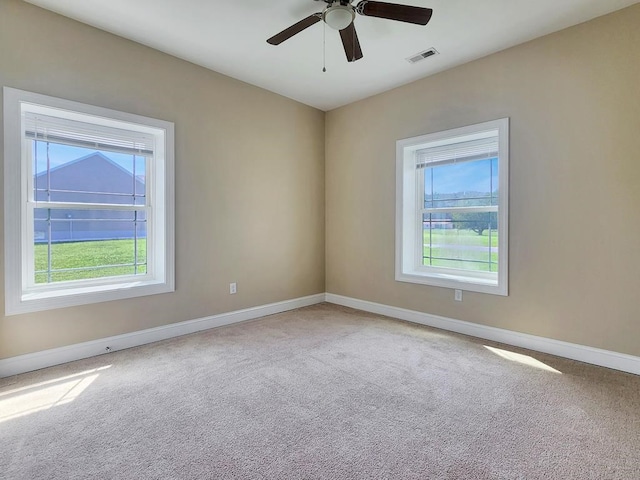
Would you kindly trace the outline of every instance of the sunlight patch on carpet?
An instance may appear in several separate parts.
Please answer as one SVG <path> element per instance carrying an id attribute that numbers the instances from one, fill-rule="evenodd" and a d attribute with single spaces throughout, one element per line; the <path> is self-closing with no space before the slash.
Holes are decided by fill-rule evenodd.
<path id="1" fill-rule="evenodd" d="M 101 371 L 108 369 L 111 365 L 102 367 L 22 387 L 0 393 L 0 423 L 6 421 L 72 402 L 82 394 L 98 377 Z"/>
<path id="2" fill-rule="evenodd" d="M 485 345 L 485 348 L 497 355 L 508 360 L 555 373 L 561 374 L 561 372 L 538 360 L 530 356 L 488 346 Z"/>

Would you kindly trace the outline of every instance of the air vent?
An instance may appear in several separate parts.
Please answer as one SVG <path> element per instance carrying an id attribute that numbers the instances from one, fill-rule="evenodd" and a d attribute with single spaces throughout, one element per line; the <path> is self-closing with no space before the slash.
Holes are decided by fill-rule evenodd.
<path id="1" fill-rule="evenodd" d="M 414 64 L 425 59 L 438 54 L 439 53 L 435 48 L 431 48 L 416 54 L 406 59 L 409 63 Z"/>

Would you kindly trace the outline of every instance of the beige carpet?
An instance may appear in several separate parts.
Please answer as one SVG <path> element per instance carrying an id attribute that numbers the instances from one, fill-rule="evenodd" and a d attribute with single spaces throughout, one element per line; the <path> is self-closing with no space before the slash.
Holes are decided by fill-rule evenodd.
<path id="1" fill-rule="evenodd" d="M 243 324 L 214 330 L 5 379 L 0 384 L 0 478 L 5 479 L 560 479 L 640 479 L 640 377 L 422 327 L 332 305 L 322 304 Z"/>

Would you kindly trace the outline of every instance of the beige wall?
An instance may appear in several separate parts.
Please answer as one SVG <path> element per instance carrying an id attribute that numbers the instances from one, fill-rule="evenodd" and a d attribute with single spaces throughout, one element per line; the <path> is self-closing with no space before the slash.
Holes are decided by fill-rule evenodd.
<path id="1" fill-rule="evenodd" d="M 0 317 L 0 359 L 8 357 L 325 291 L 325 182 L 326 178 L 326 288 L 329 292 L 640 356 L 640 310 L 637 298 L 640 285 L 639 211 L 640 201 L 640 62 L 636 61 L 640 37 L 640 6 L 635 6 L 328 113 L 322 112 L 15 0 L 0 0 L 0 84 L 172 121 L 176 123 L 176 293 L 9 317 Z M 511 118 L 510 297 L 465 293 L 464 303 L 454 303 L 451 290 L 394 282 L 395 140 L 506 116 Z M 228 282 L 238 281 L 239 294 L 228 296 Z"/>
<path id="2" fill-rule="evenodd" d="M 640 356 L 640 87 L 640 27 L 640 4 L 624 10 L 499 53 L 328 113 L 326 127 L 327 292 Z M 510 295 L 505 297 L 465 292 L 463 303 L 454 303 L 452 290 L 394 282 L 395 140 L 464 125 L 510 116 Z"/>
<path id="3" fill-rule="evenodd" d="M 176 127 L 176 293 L 0 318 L 0 359 L 8 357 L 249 307 L 324 292 L 324 113 L 282 97 L 40 9 L 16 0 L 0 0 L 0 85 L 12 87 L 172 121 Z M 230 297 L 227 284 L 238 281 L 238 294 Z M 2 277 L 0 292 L 5 291 Z"/>

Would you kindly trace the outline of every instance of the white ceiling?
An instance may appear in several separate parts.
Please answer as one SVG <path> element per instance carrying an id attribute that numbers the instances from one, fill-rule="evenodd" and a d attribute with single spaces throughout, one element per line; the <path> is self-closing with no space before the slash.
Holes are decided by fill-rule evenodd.
<path id="1" fill-rule="evenodd" d="M 338 32 L 326 28 L 326 73 L 322 73 L 323 59 L 323 23 L 318 23 L 278 46 L 267 45 L 266 39 L 311 14 L 321 11 L 326 3 L 311 0 L 26 0 L 31 3 L 162 51 L 323 110 L 329 110 L 441 71 L 503 49 L 634 4 L 640 0 L 391 0 L 397 3 L 433 8 L 434 14 L 427 27 L 358 15 L 355 22 L 364 58 L 354 63 L 347 63 Z M 435 47 L 441 54 L 413 65 L 404 59 L 430 47 Z"/>

